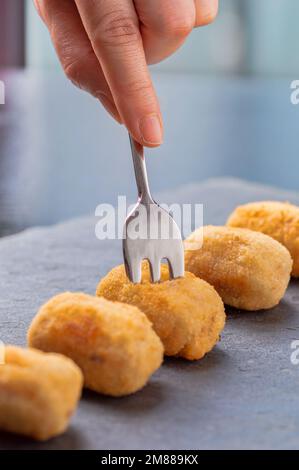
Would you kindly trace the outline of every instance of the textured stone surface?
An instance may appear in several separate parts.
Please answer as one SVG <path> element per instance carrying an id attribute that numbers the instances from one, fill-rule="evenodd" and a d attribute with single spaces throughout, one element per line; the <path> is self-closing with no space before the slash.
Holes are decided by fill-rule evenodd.
<path id="1" fill-rule="evenodd" d="M 47 443 L 41 444 L 0 432 L 0 449 L 134 449 L 299 448 L 299 413 L 298 398 L 299 366 L 292 365 L 290 360 L 292 340 L 299 339 L 299 281 L 292 281 L 284 300 L 274 309 L 264 312 L 252 312 L 230 311 L 221 342 L 205 359 L 194 363 L 173 359 L 166 359 L 164 365 L 152 378 L 148 386 L 134 396 L 114 400 L 85 391 L 77 413 L 67 433 Z M 25 344 L 27 327 L 40 305 L 51 296 L 65 290 L 79 290 L 93 294 L 100 277 L 121 260 L 121 242 L 98 241 L 94 234 L 95 219 L 91 217 L 71 221 L 51 228 L 32 229 L 0 241 L 0 338 L 6 343 Z M 204 223 L 222 224 L 236 204 L 261 199 L 287 200 L 299 204 L 299 194 L 282 191 L 228 179 L 224 180 L 213 180 L 197 185 L 190 185 L 159 197 L 160 202 L 204 202 Z"/>

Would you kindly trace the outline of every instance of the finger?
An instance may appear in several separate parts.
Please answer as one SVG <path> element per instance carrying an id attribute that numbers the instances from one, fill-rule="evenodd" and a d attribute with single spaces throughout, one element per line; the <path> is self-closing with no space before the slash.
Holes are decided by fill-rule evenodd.
<path id="1" fill-rule="evenodd" d="M 212 23 L 215 19 L 217 15 L 218 11 L 218 0 L 195 0 L 196 15 L 195 27 L 201 26 L 203 26 Z"/>
<path id="2" fill-rule="evenodd" d="M 195 23 L 195 7 L 194 0 L 158 0 L 134 0 L 135 5 L 141 25 L 141 30 L 146 58 L 148 63 L 155 63 L 159 62 L 173 53 L 181 46 L 194 27 Z"/>
<path id="3" fill-rule="evenodd" d="M 89 92 L 100 100 L 110 114 L 120 123 L 121 119 L 113 101 L 111 93 L 98 60 L 93 50 L 80 18 L 78 11 L 74 2 L 69 0 L 35 0 L 35 4 L 40 15 L 47 26 L 51 35 L 52 40 L 65 73 L 70 80 L 79 87 Z"/>
<path id="4" fill-rule="evenodd" d="M 139 27 L 139 23 L 134 6 L 131 0 L 99 0 L 95 1 L 75 0 L 82 20 L 95 52 L 101 64 L 106 79 L 111 91 L 118 110 L 122 118 L 133 137 L 141 144 L 149 146 L 156 146 L 162 144 L 162 129 L 161 116 L 158 101 L 151 80 L 147 66 Z"/>

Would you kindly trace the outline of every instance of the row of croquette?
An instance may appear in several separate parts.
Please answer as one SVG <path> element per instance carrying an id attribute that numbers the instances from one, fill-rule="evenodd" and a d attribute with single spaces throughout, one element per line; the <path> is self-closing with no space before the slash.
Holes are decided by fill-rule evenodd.
<path id="1" fill-rule="evenodd" d="M 95 296 L 79 293 L 63 293 L 52 298 L 39 310 L 28 331 L 28 349 L 9 346 L 5 347 L 5 364 L 0 367 L 0 429 L 23 434 L 39 440 L 46 440 L 63 432 L 67 427 L 71 416 L 76 408 L 83 386 L 102 394 L 120 396 L 131 394 L 141 389 L 162 363 L 163 355 L 178 356 L 191 360 L 200 359 L 216 345 L 225 323 L 224 303 L 245 310 L 257 310 L 270 308 L 276 305 L 284 295 L 291 275 L 299 275 L 299 208 L 284 203 L 264 202 L 250 204 L 237 208 L 229 219 L 226 227 L 207 226 L 197 230 L 185 242 L 185 256 L 186 272 L 183 278 L 169 280 L 167 267 L 163 264 L 160 283 L 151 284 L 147 262 L 142 263 L 142 284 L 133 284 L 126 278 L 124 266 L 115 267 L 99 284 Z"/>

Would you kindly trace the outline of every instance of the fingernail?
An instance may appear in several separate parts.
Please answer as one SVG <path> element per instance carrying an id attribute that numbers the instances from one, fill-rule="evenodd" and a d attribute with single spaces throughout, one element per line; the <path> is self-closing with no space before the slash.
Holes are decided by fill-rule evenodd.
<path id="1" fill-rule="evenodd" d="M 101 102 L 105 108 L 114 119 L 120 124 L 122 124 L 122 121 L 120 116 L 114 104 L 106 95 L 102 93 L 98 93 L 98 98 Z"/>
<path id="2" fill-rule="evenodd" d="M 217 15 L 218 9 L 218 0 L 196 0 L 196 25 L 194 26 L 203 26 L 209 24 L 214 21 Z"/>
<path id="3" fill-rule="evenodd" d="M 153 114 L 143 117 L 140 121 L 139 126 L 142 138 L 144 143 L 152 145 L 158 145 L 162 143 L 163 139 L 163 134 L 162 129 L 161 122 L 158 115 Z"/>

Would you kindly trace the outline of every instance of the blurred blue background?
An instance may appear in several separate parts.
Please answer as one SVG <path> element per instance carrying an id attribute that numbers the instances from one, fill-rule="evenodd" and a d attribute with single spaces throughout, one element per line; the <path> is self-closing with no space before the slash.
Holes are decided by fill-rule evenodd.
<path id="1" fill-rule="evenodd" d="M 171 189 L 217 177 L 233 177 L 298 191 L 299 155 L 298 123 L 299 107 L 291 103 L 291 82 L 299 77 L 298 33 L 299 0 L 220 0 L 219 15 L 214 24 L 194 30 L 181 50 L 161 64 L 151 67 L 153 79 L 160 100 L 165 129 L 165 141 L 160 148 L 147 151 L 148 168 L 153 194 L 158 195 Z M 0 78 L 6 86 L 6 105 L 0 105 L 0 234 L 7 234 L 31 225 L 49 224 L 87 213 L 92 213 L 100 202 L 116 203 L 118 194 L 127 195 L 130 201 L 137 197 L 126 130 L 111 119 L 97 100 L 73 86 L 64 76 L 53 49 L 47 29 L 38 16 L 30 0 L 0 0 L 0 38 L 4 47 L 0 51 Z"/>
<path id="2" fill-rule="evenodd" d="M 215 23 L 206 27 L 197 29 L 189 38 L 183 48 L 170 58 L 155 67 L 156 70 L 177 73 L 183 72 L 216 74 L 241 74 L 273 76 L 297 75 L 299 68 L 298 41 L 299 37 L 298 30 L 299 4 L 298 0 L 219 0 L 219 14 Z M 37 16 L 32 0 L 27 0 L 27 46 L 26 56 L 28 66 L 52 68 L 58 65 L 57 59 L 50 43 L 47 31 Z"/>

